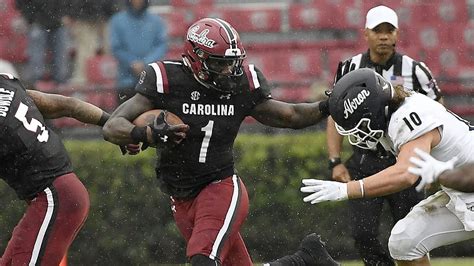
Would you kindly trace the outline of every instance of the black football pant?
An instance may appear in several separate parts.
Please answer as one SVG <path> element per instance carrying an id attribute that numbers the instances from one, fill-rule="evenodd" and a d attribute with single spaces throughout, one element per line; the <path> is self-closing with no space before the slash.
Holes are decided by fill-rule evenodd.
<path id="1" fill-rule="evenodd" d="M 393 225 L 399 220 L 405 217 L 414 205 L 415 205 L 422 199 L 413 187 L 407 189 L 397 193 L 382 197 L 350 200 L 348 205 L 351 222 L 352 235 L 355 241 L 355 245 L 365 265 L 395 265 L 388 251 L 387 243 L 382 243 L 378 240 L 380 221 L 384 202 L 388 203 L 390 207 L 390 211 L 393 219 Z M 368 174 L 363 174 L 359 171 L 352 169 L 348 169 L 352 178 L 357 180 L 366 177 Z"/>

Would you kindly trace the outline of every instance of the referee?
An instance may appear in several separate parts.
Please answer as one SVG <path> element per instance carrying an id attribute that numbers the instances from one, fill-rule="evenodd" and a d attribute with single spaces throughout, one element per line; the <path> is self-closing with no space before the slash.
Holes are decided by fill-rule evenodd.
<path id="1" fill-rule="evenodd" d="M 441 101 L 441 94 L 436 82 L 427 66 L 423 63 L 416 61 L 408 56 L 398 53 L 395 48 L 399 33 L 398 24 L 398 17 L 395 11 L 385 6 L 378 6 L 369 10 L 367 14 L 364 35 L 368 45 L 368 50 L 339 63 L 335 77 L 335 81 L 339 80 L 345 74 L 355 69 L 362 68 L 371 68 L 383 76 L 394 85 L 403 85 L 407 90 L 419 92 L 437 101 Z M 394 224 L 408 213 L 412 207 L 422 199 L 412 186 L 404 191 L 382 197 L 348 201 L 351 223 L 352 235 L 355 241 L 355 245 L 365 265 L 395 265 L 387 250 L 387 243 L 381 243 L 378 239 L 380 219 L 384 202 L 388 201 Z M 381 146 L 374 150 L 366 150 L 353 146 L 353 153 L 346 163 L 341 162 L 340 155 L 343 138 L 336 130 L 334 120 L 329 116 L 327 128 L 327 141 L 329 157 L 329 167 L 332 171 L 333 180 L 344 182 L 355 180 L 374 174 L 394 164 L 396 160 L 394 155 L 384 150 Z"/>

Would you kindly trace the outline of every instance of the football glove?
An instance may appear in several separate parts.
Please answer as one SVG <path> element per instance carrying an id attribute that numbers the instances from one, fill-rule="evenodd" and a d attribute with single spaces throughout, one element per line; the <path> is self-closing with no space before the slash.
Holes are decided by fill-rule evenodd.
<path id="1" fill-rule="evenodd" d="M 131 155 L 135 155 L 139 153 L 140 151 L 140 145 L 138 144 L 129 144 L 125 145 L 119 145 L 119 147 L 122 153 L 122 155 L 130 154 Z"/>
<path id="2" fill-rule="evenodd" d="M 334 80 L 334 84 L 342 78 L 343 76 L 352 71 L 355 70 L 356 65 L 350 61 L 343 61 L 339 62 L 338 66 Z"/>
<path id="3" fill-rule="evenodd" d="M 347 187 L 346 183 L 337 182 L 333 181 L 328 181 L 313 179 L 303 179 L 302 182 L 304 186 L 300 188 L 300 191 L 306 193 L 313 193 L 303 198 L 303 202 L 309 202 L 313 204 L 319 203 L 325 201 L 340 201 L 348 199 Z"/>
<path id="4" fill-rule="evenodd" d="M 152 124 L 147 125 L 152 129 L 152 137 L 154 145 L 164 144 L 168 144 L 172 143 L 179 144 L 186 136 L 186 132 L 189 128 L 189 126 L 185 124 L 169 125 L 165 119 L 165 112 L 161 112 L 155 119 Z M 143 151 L 143 146 L 142 149 Z"/>
<path id="5" fill-rule="evenodd" d="M 422 177 L 419 183 L 416 187 L 416 191 L 422 191 L 425 186 L 432 183 L 437 182 L 439 175 L 445 171 L 453 169 L 455 164 L 458 159 L 456 156 L 450 160 L 446 162 L 439 161 L 434 158 L 428 153 L 417 148 L 414 150 L 418 157 L 410 157 L 409 161 L 417 167 L 409 167 L 408 171 L 413 174 Z"/>

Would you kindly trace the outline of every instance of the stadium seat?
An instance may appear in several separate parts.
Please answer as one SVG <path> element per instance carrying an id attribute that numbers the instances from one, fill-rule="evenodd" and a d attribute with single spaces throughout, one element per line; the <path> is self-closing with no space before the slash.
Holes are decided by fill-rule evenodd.
<path id="1" fill-rule="evenodd" d="M 342 49 L 332 49 L 327 51 L 327 60 L 323 66 L 324 67 L 329 70 L 330 76 L 334 75 L 337 69 L 339 62 L 342 61 L 346 60 L 358 53 L 361 53 L 366 51 L 364 50 Z"/>
<path id="2" fill-rule="evenodd" d="M 316 2 L 312 4 L 291 4 L 288 11 L 289 21 L 289 25 L 291 30 L 304 30 L 327 29 L 331 29 L 340 28 L 340 18 L 335 14 L 339 12 L 336 7 L 325 2 L 321 1 L 322 2 Z"/>
<path id="3" fill-rule="evenodd" d="M 293 87 L 295 86 L 287 87 L 283 87 L 278 87 L 272 90 L 272 97 L 275 99 L 281 100 L 287 102 L 306 102 L 310 100 L 312 95 L 311 91 L 309 87 L 310 86 L 301 86 Z"/>
<path id="4" fill-rule="evenodd" d="M 169 9 L 157 10 L 155 13 L 161 16 L 164 20 L 166 24 L 168 32 L 169 37 L 174 38 L 178 38 L 182 39 L 185 35 L 187 30 L 192 23 L 194 19 L 192 12 L 188 9 L 182 8 L 173 8 Z"/>
<path id="5" fill-rule="evenodd" d="M 233 25 L 236 30 L 240 33 L 251 32 L 280 32 L 282 25 L 282 14 L 283 10 L 281 5 L 267 4 L 262 5 L 242 6 L 237 5 L 229 6 L 224 6 L 212 8 L 207 8 L 195 7 L 195 13 L 197 19 L 205 17 L 218 17 L 223 19 Z"/>
<path id="6" fill-rule="evenodd" d="M 172 7 L 185 8 L 187 8 L 197 6 L 210 6 L 214 5 L 215 0 L 170 0 L 169 2 Z"/>
<path id="7" fill-rule="evenodd" d="M 92 84 L 114 84 L 117 73 L 117 63 L 114 57 L 110 55 L 95 55 L 87 60 L 87 66 L 86 73 L 88 82 Z"/>
<path id="8" fill-rule="evenodd" d="M 27 58 L 26 49 L 27 51 L 27 39 L 26 35 L 15 34 L 11 35 L 0 35 L 0 58 L 7 60 L 13 63 L 22 63 L 26 62 Z"/>
<path id="9" fill-rule="evenodd" d="M 447 24 L 463 22 L 464 23 L 468 22 L 469 18 L 468 9 L 466 5 L 466 1 L 458 0 L 459 1 L 445 0 L 431 0 L 429 1 L 420 1 L 419 3 L 413 4 L 413 13 L 416 14 L 413 18 L 413 24 L 426 23 L 437 25 Z"/>
<path id="10" fill-rule="evenodd" d="M 289 53 L 285 50 L 277 50 L 262 52 L 257 52 L 249 51 L 248 56 L 247 63 L 253 63 L 259 68 L 270 82 L 285 83 L 299 82 L 316 79 L 320 76 L 322 71 L 321 62 L 321 51 L 317 49 L 306 49 L 304 50 L 294 50 Z"/>
<path id="11" fill-rule="evenodd" d="M 183 51 L 184 51 L 184 47 L 180 44 L 181 45 L 170 45 L 168 49 L 167 53 L 164 58 L 164 59 L 173 60 L 181 60 Z"/>

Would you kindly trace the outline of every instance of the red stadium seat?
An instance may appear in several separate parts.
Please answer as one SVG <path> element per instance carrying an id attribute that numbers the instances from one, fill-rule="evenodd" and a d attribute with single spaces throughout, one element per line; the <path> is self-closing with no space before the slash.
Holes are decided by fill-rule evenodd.
<path id="1" fill-rule="evenodd" d="M 207 8 L 196 7 L 195 11 L 196 19 L 207 17 L 219 17 L 230 23 L 239 33 L 250 32 L 277 32 L 281 31 L 282 21 L 282 14 L 283 10 L 281 5 L 266 4 L 259 6 L 242 6 L 236 5 L 223 7 Z"/>
<path id="2" fill-rule="evenodd" d="M 181 8 L 187 8 L 197 6 L 210 6 L 214 5 L 215 0 L 170 0 L 169 2 L 171 6 Z"/>
<path id="3" fill-rule="evenodd" d="M 181 44 L 179 45 L 170 45 L 167 53 L 164 58 L 164 59 L 171 60 L 181 60 L 182 58 L 182 54 L 184 50 L 184 48 Z"/>
<path id="4" fill-rule="evenodd" d="M 303 86 L 299 87 L 279 87 L 272 90 L 272 98 L 288 102 L 303 102 L 310 101 L 311 97 L 312 97 L 312 93 L 309 87 L 310 86 Z"/>
<path id="5" fill-rule="evenodd" d="M 320 1 L 322 2 L 317 2 L 311 5 L 305 4 L 294 4 L 290 5 L 288 12 L 290 29 L 295 30 L 303 30 L 326 29 L 330 29 L 339 28 L 340 18 L 335 14 L 339 12 L 336 7 L 327 3 Z"/>
<path id="6" fill-rule="evenodd" d="M 351 49 L 332 49 L 327 51 L 327 61 L 325 65 L 324 65 L 327 70 L 328 68 L 330 75 L 331 75 L 335 74 L 338 66 L 338 62 L 346 60 L 355 55 L 359 53 L 365 52 L 365 50 L 359 50 L 359 51 Z"/>
<path id="7" fill-rule="evenodd" d="M 299 82 L 307 80 L 311 80 L 319 77 L 322 73 L 321 60 L 321 51 L 316 49 L 307 49 L 303 50 L 292 50 L 289 54 L 288 50 L 277 50 L 262 52 L 258 52 L 248 51 L 248 58 L 246 62 L 255 64 L 257 68 L 259 68 L 270 82 L 277 82 L 281 83 L 292 82 Z"/>
<path id="8" fill-rule="evenodd" d="M 87 60 L 87 67 L 86 72 L 87 78 L 89 83 L 96 84 L 114 84 L 117 73 L 117 63 L 114 57 L 107 55 L 97 55 L 92 57 Z"/>
<path id="9" fill-rule="evenodd" d="M 14 35 L 6 36 L 0 36 L 0 57 L 13 63 L 24 63 L 27 59 L 26 51 L 27 49 L 27 37 L 24 35 L 18 35 Z"/>
<path id="10" fill-rule="evenodd" d="M 423 49 L 434 49 L 443 45 L 454 43 L 458 43 L 460 41 L 453 37 L 453 32 L 437 25 L 427 24 L 426 23 L 412 26 L 408 32 L 407 32 L 410 37 L 410 45 L 417 46 Z"/>
<path id="11" fill-rule="evenodd" d="M 474 49 L 474 25 L 471 23 L 463 23 L 465 24 L 460 24 L 449 29 L 450 32 L 452 32 L 454 41 L 458 42 L 458 45 L 461 41 L 460 45 L 461 45 L 468 48 Z"/>
<path id="12" fill-rule="evenodd" d="M 162 17 L 165 21 L 167 28 L 169 36 L 173 38 L 184 38 L 187 30 L 192 23 L 194 18 L 192 13 L 189 9 L 179 8 L 172 8 L 172 9 L 161 11 L 158 10 L 156 13 Z"/>
<path id="13" fill-rule="evenodd" d="M 446 24 L 463 22 L 464 23 L 468 22 L 469 18 L 468 10 L 466 1 L 438 0 L 432 0 L 428 1 L 420 1 L 420 3 L 413 4 L 413 12 L 415 15 L 413 19 L 414 24 L 423 23 L 428 23 L 436 25 L 441 25 Z"/>

